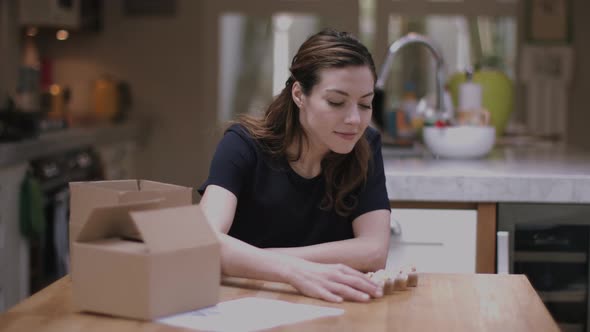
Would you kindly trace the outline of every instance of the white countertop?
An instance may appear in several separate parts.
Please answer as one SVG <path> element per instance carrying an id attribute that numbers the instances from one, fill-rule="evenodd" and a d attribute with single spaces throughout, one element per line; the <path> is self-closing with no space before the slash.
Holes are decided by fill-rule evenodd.
<path id="1" fill-rule="evenodd" d="M 418 155 L 401 157 L 384 147 L 383 154 L 388 194 L 391 200 L 400 201 L 463 202 L 527 202 L 550 203 L 590 203 L 590 152 L 557 144 L 544 143 L 521 146 L 503 147 L 495 148 L 486 158 L 473 160 L 453 160 L 437 159 L 428 151 L 422 151 Z"/>

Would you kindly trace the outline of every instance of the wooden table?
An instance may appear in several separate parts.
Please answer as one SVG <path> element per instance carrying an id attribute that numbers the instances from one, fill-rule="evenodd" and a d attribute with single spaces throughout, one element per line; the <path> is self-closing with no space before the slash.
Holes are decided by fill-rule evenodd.
<path id="1" fill-rule="evenodd" d="M 225 279 L 221 291 L 221 299 L 226 300 L 252 296 L 282 300 L 293 302 L 343 308 L 345 312 L 342 316 L 323 318 L 279 327 L 274 330 L 287 331 L 534 331 L 559 331 L 558 327 L 524 275 L 463 274 L 421 274 L 418 287 L 386 296 L 368 303 L 352 303 L 332 304 L 298 295 L 289 285 L 233 278 Z M 58 281 L 14 307 L 0 316 L 0 331 L 57 331 L 61 332 L 82 331 L 143 331 L 158 332 L 187 330 L 154 323 L 115 318 L 107 316 L 73 312 L 71 301 L 71 288 L 69 276 Z"/>

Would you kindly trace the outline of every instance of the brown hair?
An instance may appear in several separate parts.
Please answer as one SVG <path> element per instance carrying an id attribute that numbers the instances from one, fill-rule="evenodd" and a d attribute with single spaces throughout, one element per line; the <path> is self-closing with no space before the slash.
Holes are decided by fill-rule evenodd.
<path id="1" fill-rule="evenodd" d="M 309 37 L 301 46 L 292 61 L 290 69 L 291 75 L 287 81 L 285 87 L 269 106 L 262 118 L 256 118 L 249 116 L 241 116 L 238 121 L 243 124 L 257 141 L 264 151 L 276 158 L 286 157 L 288 161 L 297 161 L 301 156 L 305 133 L 299 121 L 299 110 L 292 98 L 292 87 L 294 82 L 299 82 L 305 95 L 309 95 L 314 87 L 319 81 L 320 70 L 328 68 L 341 68 L 351 66 L 368 66 L 376 80 L 375 66 L 371 55 L 365 46 L 350 34 L 327 29 Z M 371 152 L 364 134 L 349 154 L 339 154 L 331 152 L 322 160 L 321 167 L 324 174 L 326 191 L 320 206 L 326 210 L 334 209 L 340 216 L 348 216 L 357 205 L 357 200 L 354 191 L 366 182 L 367 174 Z M 292 156 L 287 155 L 287 149 L 296 139 L 299 143 L 297 155 Z"/>

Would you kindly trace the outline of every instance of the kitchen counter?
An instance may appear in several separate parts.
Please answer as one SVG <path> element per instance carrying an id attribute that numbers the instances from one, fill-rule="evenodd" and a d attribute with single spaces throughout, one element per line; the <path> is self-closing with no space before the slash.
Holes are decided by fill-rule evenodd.
<path id="1" fill-rule="evenodd" d="M 106 144 L 138 139 L 140 132 L 140 125 L 135 122 L 124 123 L 85 128 L 73 128 L 52 132 L 45 133 L 34 139 L 25 140 L 17 142 L 4 143 L 0 143 L 0 167 L 10 166 L 10 165 L 74 149 L 99 144 Z"/>
<path id="2" fill-rule="evenodd" d="M 400 156 L 387 148 L 383 150 L 384 163 L 388 193 L 391 201 L 472 202 L 526 202 L 549 203 L 590 203 L 590 152 L 580 150 L 562 145 L 548 143 L 496 148 L 484 159 L 466 160 L 453 160 L 437 159 L 427 150 L 407 156 Z"/>
<path id="3" fill-rule="evenodd" d="M 284 284 L 233 278 L 226 279 L 221 289 L 221 301 L 247 297 L 257 297 L 341 308 L 345 310 L 343 315 L 318 319 L 290 325 L 284 325 L 274 329 L 278 331 L 481 331 L 559 331 L 558 327 L 524 275 L 442 274 L 421 274 L 418 287 L 414 288 L 365 303 L 349 303 L 333 304 L 299 295 L 293 288 Z M 70 277 L 66 276 L 8 311 L 0 315 L 0 331 L 125 331 L 189 331 L 151 322 L 143 322 L 98 315 L 75 312 L 72 303 L 71 284 Z"/>
<path id="4" fill-rule="evenodd" d="M 514 203 L 521 202 L 546 204 L 555 203 L 586 204 L 590 203 L 590 152 L 550 142 L 527 142 L 526 144 L 512 145 L 505 144 L 497 147 L 485 158 L 468 160 L 439 159 L 423 148 L 395 150 L 387 147 L 383 148 L 383 154 L 387 191 L 393 208 L 428 209 L 464 209 L 477 211 L 476 236 L 476 273 L 494 273 L 496 269 L 496 242 L 498 203 Z"/>

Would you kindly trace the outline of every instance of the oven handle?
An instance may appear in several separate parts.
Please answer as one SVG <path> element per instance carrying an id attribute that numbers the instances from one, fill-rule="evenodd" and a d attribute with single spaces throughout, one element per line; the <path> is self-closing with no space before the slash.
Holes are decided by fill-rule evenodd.
<path id="1" fill-rule="evenodd" d="M 498 231 L 497 234 L 497 265 L 496 269 L 498 274 L 509 274 L 509 231 Z"/>

